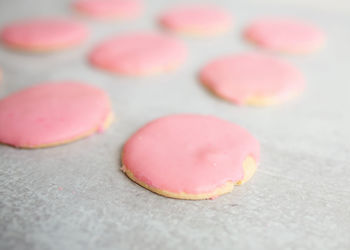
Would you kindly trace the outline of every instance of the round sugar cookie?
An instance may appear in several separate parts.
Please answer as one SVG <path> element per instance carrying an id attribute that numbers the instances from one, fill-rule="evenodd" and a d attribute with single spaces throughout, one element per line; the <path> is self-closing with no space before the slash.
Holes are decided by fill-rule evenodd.
<path id="1" fill-rule="evenodd" d="M 192 35 L 205 36 L 210 36 L 219 34 L 229 30 L 232 25 L 232 18 L 230 14 L 226 11 L 216 6 L 204 5 L 190 5 L 188 6 L 183 6 L 175 7 L 167 11 L 161 16 L 160 21 L 161 25 L 173 31 Z"/>
<path id="2" fill-rule="evenodd" d="M 259 159 L 260 150 L 258 141 L 246 130 L 230 122 L 222 120 L 213 116 L 188 114 L 180 114 L 163 117 L 150 122 L 135 133 L 124 145 L 122 156 L 122 169 L 130 179 L 150 190 L 164 196 L 181 199 L 210 199 L 232 191 L 234 185 L 245 183 L 255 172 Z"/>
<path id="3" fill-rule="evenodd" d="M 109 99 L 105 92 L 95 87 L 89 85 L 76 82 L 50 82 L 43 84 L 39 84 L 25 89 L 6 97 L 0 101 L 0 143 L 6 144 L 22 148 L 37 148 L 53 146 L 70 142 L 90 135 L 96 132 L 103 131 L 111 123 L 112 113 Z"/>
<path id="4" fill-rule="evenodd" d="M 113 18 L 120 19 L 131 19 L 135 18 L 139 16 L 142 10 L 142 2 L 139 0 L 79 0 L 74 3 L 74 8 L 78 11 L 89 16 L 100 19 L 109 19 Z"/>
<path id="5" fill-rule="evenodd" d="M 247 27 L 244 34 L 247 39 L 257 44 L 257 45 L 270 50 L 291 53 L 310 53 L 322 47 L 325 41 L 324 33 L 317 27 L 309 23 L 303 21 L 284 18 L 262 18 L 254 21 Z"/>
<path id="6" fill-rule="evenodd" d="M 1 38 L 4 43 L 11 48 L 36 52 L 43 52 L 59 50 L 71 47 L 81 43 L 87 38 L 88 32 L 87 28 L 82 24 L 73 20 L 58 18 L 43 18 L 41 19 L 33 19 L 14 22 L 4 27 L 1 33 Z"/>
<path id="7" fill-rule="evenodd" d="M 139 32 L 135 33 L 130 33 L 116 36 L 103 42 L 94 49 L 90 55 L 90 62 L 97 67 L 113 72 L 126 75 L 149 75 L 172 70 L 176 68 L 182 63 L 183 63 L 187 55 L 187 50 L 183 42 L 167 35 L 149 32 Z"/>
<path id="8" fill-rule="evenodd" d="M 289 99 L 299 94 L 303 91 L 305 83 L 303 76 L 294 66 L 282 60 L 272 56 L 254 52 L 237 54 L 225 56 L 214 60 L 205 66 L 200 73 L 200 81 L 215 94 L 233 103 L 240 105 L 264 106 L 279 103 Z"/>

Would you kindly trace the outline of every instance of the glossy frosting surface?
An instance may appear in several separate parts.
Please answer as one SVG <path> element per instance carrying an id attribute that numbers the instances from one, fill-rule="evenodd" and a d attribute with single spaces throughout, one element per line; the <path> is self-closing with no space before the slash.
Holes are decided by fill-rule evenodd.
<path id="1" fill-rule="evenodd" d="M 313 25 L 304 21 L 284 18 L 262 18 L 254 21 L 248 26 L 245 32 L 245 36 L 250 40 L 267 49 L 288 52 L 310 52 L 322 46 L 325 39 L 324 33 L 320 29 Z"/>
<path id="2" fill-rule="evenodd" d="M 205 66 L 200 73 L 200 78 L 201 82 L 216 94 L 221 97 L 237 104 L 243 104 L 250 98 L 272 98 L 281 99 L 286 98 L 292 94 L 296 94 L 302 91 L 304 87 L 304 80 L 303 76 L 295 67 L 280 59 L 269 55 L 253 52 L 244 53 L 225 56 L 214 60 Z"/>
<path id="3" fill-rule="evenodd" d="M 22 90 L 0 100 L 0 142 L 20 147 L 33 147 L 69 141 L 87 134 L 94 131 L 103 129 L 103 125 L 111 111 L 109 99 L 105 92 L 93 86 L 76 82 L 48 82 L 50 83 L 40 84 Z"/>
<path id="4" fill-rule="evenodd" d="M 187 55 L 187 50 L 183 42 L 173 37 L 162 34 L 150 32 L 138 32 L 136 33 L 130 33 L 116 36 L 103 42 L 94 49 L 90 55 L 90 60 L 94 65 L 107 70 L 123 74 L 138 75 L 143 75 L 167 71 L 177 66 L 184 61 Z"/>
<path id="5" fill-rule="evenodd" d="M 35 19 L 19 21 L 9 24 L 2 30 L 1 37 L 4 42 L 10 46 L 17 48 L 38 50 L 55 49 L 65 47 L 72 46 L 81 42 L 88 36 L 88 29 L 82 24 L 73 20 L 58 18 L 43 18 L 41 19 Z"/>
<path id="6" fill-rule="evenodd" d="M 208 35 L 226 30 L 231 26 L 232 20 L 231 15 L 223 9 L 216 6 L 204 5 L 191 5 L 185 6 L 175 7 L 167 11 L 161 16 L 160 20 L 161 24 L 170 29 L 177 31 L 196 34 L 208 34 Z"/>
<path id="7" fill-rule="evenodd" d="M 139 16 L 142 10 L 142 1 L 138 0 L 79 0 L 74 3 L 74 7 L 79 11 L 91 16 L 98 18 L 127 18 L 125 19 L 134 18 Z"/>
<path id="8" fill-rule="evenodd" d="M 127 170 L 131 171 L 136 179 L 152 187 L 176 193 L 184 192 L 190 194 L 210 192 L 230 181 L 236 182 L 243 179 L 244 174 L 242 164 L 247 156 L 252 156 L 258 163 L 259 159 L 259 143 L 251 134 L 244 129 L 234 124 L 212 116 L 200 115 L 181 114 L 163 117 L 149 123 L 139 130 L 128 140 L 124 146 L 122 158 L 123 164 Z"/>

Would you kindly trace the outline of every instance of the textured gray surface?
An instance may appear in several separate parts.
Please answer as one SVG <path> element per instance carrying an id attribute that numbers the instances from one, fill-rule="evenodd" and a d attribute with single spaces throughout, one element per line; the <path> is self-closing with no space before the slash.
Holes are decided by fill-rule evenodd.
<path id="1" fill-rule="evenodd" d="M 90 68 L 85 59 L 90 48 L 98 41 L 115 33 L 127 30 L 158 29 L 153 17 L 170 2 L 148 1 L 147 14 L 140 20 L 125 23 L 84 21 L 92 28 L 92 38 L 82 47 L 74 50 L 46 55 L 23 54 L 0 48 L 0 66 L 5 73 L 0 89 L 0 97 L 29 85 L 44 81 L 73 79 L 85 81 L 105 89 L 110 94 L 117 120 L 107 132 L 65 146 L 36 150 L 22 150 L 0 145 L 0 249 L 214 249 L 277 249 L 350 249 L 350 120 L 349 116 L 350 70 L 350 12 L 348 1 L 328 1 L 328 6 L 314 1 L 305 5 L 300 1 L 283 4 L 272 0 L 270 4 L 261 4 L 259 0 L 249 3 L 219 2 L 234 13 L 237 21 L 234 31 L 222 37 L 203 40 L 184 38 L 190 49 L 190 59 L 178 72 L 147 78 L 126 78 L 115 76 Z M 252 181 L 215 200 L 197 201 L 185 201 L 169 199 L 153 194 L 130 181 L 119 171 L 120 149 L 126 139 L 144 123 L 162 115 L 180 112 L 192 112 L 210 114 L 235 122 L 247 128 L 260 140 L 262 148 L 261 166 Z M 308 83 L 307 91 L 298 99 L 277 107 L 259 108 L 236 107 L 214 97 L 201 87 L 195 76 L 201 66 L 215 56 L 255 48 L 243 42 L 239 35 L 246 22 L 256 16 L 269 13 L 294 15 L 309 19 L 319 24 L 328 33 L 328 46 L 317 54 L 306 56 L 282 56 L 294 63 L 305 73 Z M 72 15 L 67 1 L 29 0 L 0 0 L 0 25 L 18 18 L 45 14 Z"/>

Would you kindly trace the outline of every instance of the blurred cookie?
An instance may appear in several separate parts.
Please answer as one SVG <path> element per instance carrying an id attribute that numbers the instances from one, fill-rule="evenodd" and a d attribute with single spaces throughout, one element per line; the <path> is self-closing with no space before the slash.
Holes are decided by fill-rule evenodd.
<path id="1" fill-rule="evenodd" d="M 94 65 L 105 70 L 126 75 L 148 75 L 166 72 L 174 69 L 184 62 L 187 56 L 187 50 L 183 42 L 173 37 L 162 34 L 150 32 L 138 32 L 121 35 L 118 35 L 99 44 L 90 54 L 90 62 Z"/>
<path id="2" fill-rule="evenodd" d="M 278 58 L 266 54 L 250 52 L 225 56 L 214 60 L 205 66 L 200 73 L 200 80 L 206 87 L 218 96 L 231 102 L 240 105 L 249 105 L 262 106 L 276 104 L 287 100 L 299 94 L 303 91 L 305 83 L 304 78 L 300 71 L 290 64 Z"/>
<path id="3" fill-rule="evenodd" d="M 1 33 L 1 40 L 8 46 L 15 49 L 37 52 L 43 52 L 59 50 L 71 47 L 81 43 L 88 37 L 88 29 L 82 24 L 73 20 L 54 18 L 44 18 L 40 19 L 33 19 L 14 22 L 5 26 Z"/>
<path id="4" fill-rule="evenodd" d="M 309 53 L 318 49 L 324 45 L 325 39 L 325 35 L 320 29 L 313 25 L 304 21 L 284 18 L 262 18 L 254 21 L 247 27 L 244 34 L 246 38 L 259 46 L 270 50 L 291 53 Z"/>
<path id="5" fill-rule="evenodd" d="M 74 2 L 74 8 L 79 12 L 94 18 L 103 19 L 121 19 L 119 20 L 132 19 L 138 17 L 141 13 L 143 7 L 141 0 L 78 0 Z"/>
<path id="6" fill-rule="evenodd" d="M 160 19 L 160 23 L 165 27 L 170 30 L 181 33 L 198 36 L 212 36 L 223 33 L 227 31 L 231 28 L 232 24 L 232 18 L 230 14 L 226 11 L 216 6 L 204 5 L 190 5 L 186 6 L 182 6 L 171 8 L 161 15 Z"/>
<path id="7" fill-rule="evenodd" d="M 2 143 L 22 148 L 37 148 L 53 146 L 70 142 L 90 135 L 98 131 L 102 131 L 108 127 L 112 118 L 112 113 L 109 99 L 105 92 L 95 87 L 77 82 L 51 82 L 33 86 L 20 91 L 0 100 L 0 143 Z"/>

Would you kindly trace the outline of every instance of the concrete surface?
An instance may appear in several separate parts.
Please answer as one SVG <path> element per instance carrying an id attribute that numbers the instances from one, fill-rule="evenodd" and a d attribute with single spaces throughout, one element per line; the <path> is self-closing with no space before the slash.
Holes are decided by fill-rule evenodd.
<path id="1" fill-rule="evenodd" d="M 184 38 L 190 49 L 190 58 L 178 71 L 164 75 L 146 78 L 129 78 L 110 75 L 90 67 L 85 59 L 91 47 L 105 37 L 128 30 L 158 29 L 153 17 L 167 6 L 175 2 L 157 0 L 147 1 L 147 12 L 141 19 L 129 22 L 97 22 L 79 17 L 69 9 L 69 1 L 29 0 L 0 0 L 0 26 L 14 19 L 39 15 L 60 15 L 75 16 L 88 24 L 92 32 L 91 39 L 83 46 L 73 50 L 45 55 L 22 54 L 0 47 L 0 65 L 5 75 L 0 87 L 0 98 L 24 87 L 43 81 L 72 79 L 85 81 L 105 89 L 111 97 L 117 120 L 106 133 L 63 146 L 37 150 L 22 150 L 0 145 L 0 249 L 149 249 L 268 249 L 303 249 L 318 250 L 327 249 L 350 250 L 350 119 L 349 115 L 350 101 L 350 10 L 348 1 L 307 2 L 303 1 L 217 1 L 235 14 L 236 22 L 234 31 L 221 37 L 205 40 Z M 235 122 L 247 128 L 260 140 L 262 148 L 262 163 L 254 178 L 244 186 L 238 187 L 232 193 L 213 200 L 199 201 L 184 201 L 165 198 L 154 194 L 133 183 L 119 170 L 121 146 L 129 136 L 146 122 L 163 115 L 180 112 L 190 112 L 210 114 Z M 214 57 L 228 53 L 256 49 L 251 45 L 244 42 L 240 35 L 242 29 L 254 16 L 273 14 L 297 16 L 313 21 L 325 30 L 329 38 L 327 47 L 318 53 L 306 56 L 281 56 L 295 64 L 305 73 L 308 83 L 307 91 L 299 98 L 280 106 L 264 108 L 236 107 L 211 95 L 197 81 L 196 74 L 201 66 Z"/>

